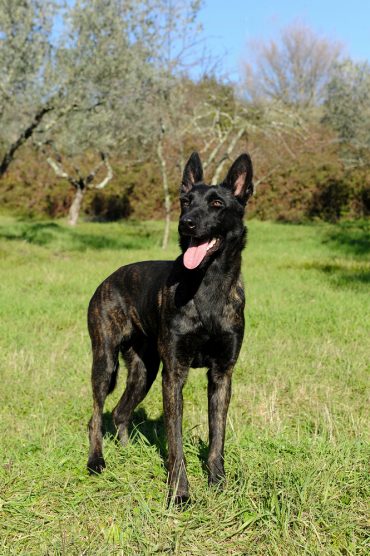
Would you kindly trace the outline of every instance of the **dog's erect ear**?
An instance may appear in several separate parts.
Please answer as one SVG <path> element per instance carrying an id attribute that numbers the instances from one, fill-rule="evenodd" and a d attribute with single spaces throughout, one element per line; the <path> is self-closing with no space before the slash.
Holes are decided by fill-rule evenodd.
<path id="1" fill-rule="evenodd" d="M 223 184 L 226 187 L 230 189 L 240 202 L 245 205 L 249 198 L 253 193 L 253 169 L 251 159 L 247 153 L 242 153 L 234 162 L 231 167 Z"/>
<path id="2" fill-rule="evenodd" d="M 188 161 L 185 167 L 182 180 L 181 189 L 181 193 L 188 193 L 196 183 L 203 181 L 203 170 L 201 161 L 198 152 L 193 152 Z"/>

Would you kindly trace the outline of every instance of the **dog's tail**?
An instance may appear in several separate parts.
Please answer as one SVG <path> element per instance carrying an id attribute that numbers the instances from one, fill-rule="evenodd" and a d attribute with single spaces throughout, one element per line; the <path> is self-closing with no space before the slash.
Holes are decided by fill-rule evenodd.
<path id="1" fill-rule="evenodd" d="M 113 392 L 116 386 L 117 382 L 118 373 L 119 369 L 119 364 L 118 361 L 111 375 L 110 380 L 109 386 L 108 393 L 109 394 Z"/>

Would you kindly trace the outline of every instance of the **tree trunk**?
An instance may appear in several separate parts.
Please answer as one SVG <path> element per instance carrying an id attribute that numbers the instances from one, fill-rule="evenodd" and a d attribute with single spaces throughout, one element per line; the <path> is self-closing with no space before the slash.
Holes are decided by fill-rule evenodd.
<path id="1" fill-rule="evenodd" d="M 165 159 L 163 155 L 163 142 L 161 137 L 158 142 L 157 153 L 161 168 L 163 189 L 164 197 L 165 219 L 165 223 L 162 242 L 162 248 L 166 249 L 168 245 L 170 227 L 171 211 L 171 201 L 169 192 L 167 171 L 167 167 Z"/>
<path id="2" fill-rule="evenodd" d="M 85 189 L 78 187 L 75 194 L 74 198 L 69 210 L 69 216 L 68 221 L 69 225 L 74 226 L 76 225 L 78 220 L 81 207 L 85 191 Z"/>
<path id="3" fill-rule="evenodd" d="M 2 161 L 0 163 L 0 178 L 4 175 L 13 159 L 16 152 L 26 141 L 30 137 L 41 122 L 44 116 L 53 109 L 50 105 L 48 105 L 41 108 L 36 114 L 33 120 L 30 125 L 21 132 L 17 140 L 13 143 L 10 146 L 3 157 Z"/>

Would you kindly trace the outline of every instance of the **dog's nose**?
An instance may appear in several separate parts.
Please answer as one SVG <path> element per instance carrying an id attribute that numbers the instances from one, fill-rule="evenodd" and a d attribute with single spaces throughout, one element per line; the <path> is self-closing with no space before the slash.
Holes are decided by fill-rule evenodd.
<path id="1" fill-rule="evenodd" d="M 195 228 L 195 224 L 193 220 L 191 218 L 187 217 L 186 218 L 182 218 L 181 221 L 185 227 L 186 226 L 189 230 L 193 230 Z"/>

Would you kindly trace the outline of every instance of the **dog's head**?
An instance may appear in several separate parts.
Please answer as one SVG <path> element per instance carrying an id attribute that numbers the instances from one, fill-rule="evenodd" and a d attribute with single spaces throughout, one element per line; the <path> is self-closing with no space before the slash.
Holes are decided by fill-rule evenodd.
<path id="1" fill-rule="evenodd" d="M 243 223 L 243 218 L 246 204 L 253 191 L 253 171 L 250 156 L 246 153 L 239 156 L 231 166 L 223 183 L 213 186 L 204 183 L 202 165 L 198 153 L 193 152 L 185 167 L 180 192 L 181 213 L 179 223 L 180 245 L 184 254 L 183 260 L 185 267 L 191 270 L 202 267 L 214 257 L 224 251 L 227 245 L 244 238 L 245 230 Z"/>

